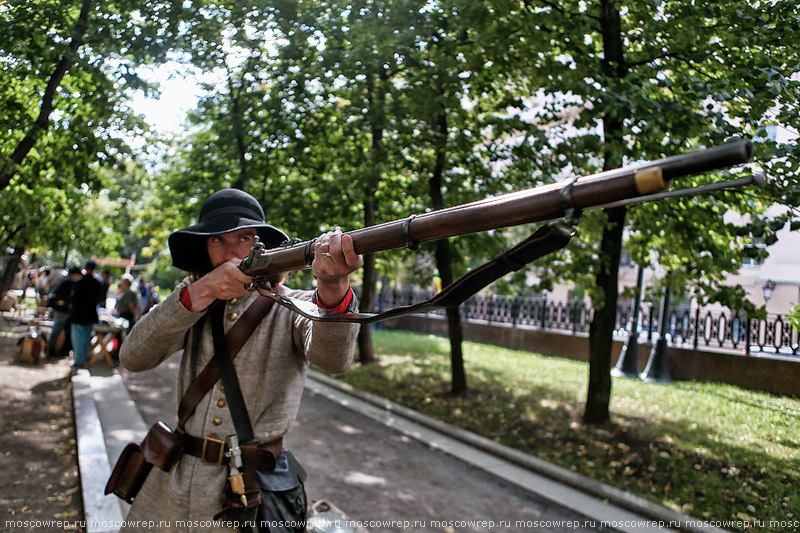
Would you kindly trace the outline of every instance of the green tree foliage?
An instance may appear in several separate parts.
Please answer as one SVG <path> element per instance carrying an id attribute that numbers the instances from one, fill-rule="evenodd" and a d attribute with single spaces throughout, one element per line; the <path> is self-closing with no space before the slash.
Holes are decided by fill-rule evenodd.
<path id="1" fill-rule="evenodd" d="M 794 328 L 800 329 L 800 302 L 794 306 L 787 315 L 790 321 Z"/>
<path id="2" fill-rule="evenodd" d="M 408 32 L 391 31 L 408 25 L 385 24 L 385 20 L 393 20 L 397 14 L 396 3 L 313 2 L 298 11 L 290 8 L 276 11 L 281 31 L 288 41 L 282 49 L 278 88 L 283 100 L 292 102 L 290 108 L 297 109 L 298 148 L 302 148 L 304 154 L 297 157 L 300 171 L 308 173 L 320 193 L 316 205 L 339 206 L 338 213 L 327 210 L 333 216 L 340 216 L 340 224 L 360 218 L 365 227 L 379 222 L 378 205 L 387 200 L 386 192 L 387 166 L 393 147 L 386 134 L 390 112 L 386 108 L 393 100 L 393 88 L 389 81 L 397 67 L 393 54 L 409 44 L 401 42 Z M 371 253 L 364 258 L 360 307 L 361 312 L 371 312 L 377 281 L 376 257 Z M 359 361 L 369 364 L 374 358 L 370 326 L 362 326 L 359 337 Z"/>
<path id="3" fill-rule="evenodd" d="M 105 253 L 114 241 L 96 237 L 104 225 L 85 208 L 104 186 L 98 172 L 99 167 L 112 165 L 128 150 L 120 135 L 127 130 L 142 130 L 143 124 L 129 112 L 126 103 L 133 91 L 147 88 L 134 71 L 137 66 L 163 59 L 178 26 L 181 8 L 170 2 L 117 1 L 101 2 L 86 0 L 67 2 L 40 0 L 33 2 L 13 1 L 0 4 L 0 60 L 3 72 L 0 81 L 0 198 L 0 244 L 14 249 L 35 248 L 58 250 L 85 242 L 96 253 Z"/>

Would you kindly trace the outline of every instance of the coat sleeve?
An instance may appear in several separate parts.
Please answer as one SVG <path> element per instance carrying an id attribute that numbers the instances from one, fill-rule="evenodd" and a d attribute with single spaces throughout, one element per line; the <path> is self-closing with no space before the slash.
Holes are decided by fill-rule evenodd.
<path id="1" fill-rule="evenodd" d="M 205 313 L 188 311 L 179 300 L 180 293 L 189 284 L 185 282 L 180 284 L 173 293 L 162 302 L 150 309 L 133 327 L 123 342 L 120 349 L 120 361 L 123 367 L 132 371 L 143 371 L 156 367 L 168 357 L 182 348 L 187 332 Z"/>
<path id="2" fill-rule="evenodd" d="M 341 373 L 348 369 L 353 360 L 355 346 L 360 325 L 354 323 L 313 321 L 297 314 L 294 319 L 294 341 L 309 362 L 315 364 L 327 372 L 333 374 Z M 314 291 L 290 291 L 290 296 L 313 301 Z M 354 295 L 347 312 L 354 312 L 358 307 L 357 299 Z"/>

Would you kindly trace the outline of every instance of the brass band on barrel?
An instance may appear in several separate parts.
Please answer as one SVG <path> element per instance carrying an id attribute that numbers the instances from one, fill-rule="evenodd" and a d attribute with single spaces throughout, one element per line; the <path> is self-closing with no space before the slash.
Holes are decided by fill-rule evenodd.
<path id="1" fill-rule="evenodd" d="M 668 185 L 663 178 L 662 168 L 658 166 L 636 170 L 634 174 L 634 180 L 637 191 L 640 194 L 648 194 L 664 190 Z"/>

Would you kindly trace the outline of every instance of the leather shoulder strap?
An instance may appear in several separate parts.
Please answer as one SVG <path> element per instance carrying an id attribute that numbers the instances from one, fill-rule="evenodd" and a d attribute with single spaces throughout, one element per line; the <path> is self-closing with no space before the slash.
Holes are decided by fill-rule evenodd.
<path id="1" fill-rule="evenodd" d="M 238 439 L 240 443 L 248 443 L 254 441 L 254 434 L 238 379 L 230 352 L 228 340 L 224 334 L 224 309 L 220 307 L 212 311 L 211 318 L 212 331 L 214 346 L 214 358 L 217 362 L 221 381 L 224 386 L 224 392 Z"/>
<path id="2" fill-rule="evenodd" d="M 202 399 L 220 378 L 219 369 L 216 361 L 213 357 L 186 390 L 178 407 L 178 427 L 182 429 Z M 235 357 L 255 329 L 273 305 L 274 301 L 265 297 L 259 297 L 249 307 L 229 331 L 226 337 L 228 341 L 231 360 Z M 213 306 L 224 305 L 224 302 L 218 301 Z"/>

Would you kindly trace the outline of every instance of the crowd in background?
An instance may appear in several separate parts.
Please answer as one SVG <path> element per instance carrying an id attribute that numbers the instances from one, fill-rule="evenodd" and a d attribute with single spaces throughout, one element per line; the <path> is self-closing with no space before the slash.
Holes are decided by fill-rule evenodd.
<path id="1" fill-rule="evenodd" d="M 97 275 L 97 264 L 92 260 L 87 260 L 83 267 L 75 266 L 68 268 L 44 266 L 21 271 L 17 286 L 22 288 L 23 299 L 31 288 L 35 293 L 38 315 L 52 320 L 47 352 L 50 357 L 66 357 L 72 355 L 72 365 L 79 368 L 85 365 L 96 324 L 103 322 L 112 323 L 127 331 L 145 313 L 160 301 L 154 282 L 147 282 L 141 275 L 135 278 L 126 272 L 117 281 L 108 269 Z"/>

